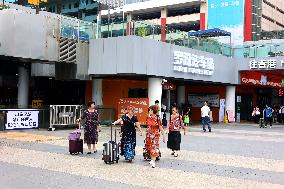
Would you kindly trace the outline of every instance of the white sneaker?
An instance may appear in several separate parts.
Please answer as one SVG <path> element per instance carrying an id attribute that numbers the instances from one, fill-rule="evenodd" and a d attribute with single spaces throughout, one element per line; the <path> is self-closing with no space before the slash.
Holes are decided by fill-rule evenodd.
<path id="1" fill-rule="evenodd" d="M 269 127 L 272 128 L 272 126 Z"/>
<path id="2" fill-rule="evenodd" d="M 151 165 L 153 169 L 154 167 L 155 169 L 155 162 L 153 161 Z"/>

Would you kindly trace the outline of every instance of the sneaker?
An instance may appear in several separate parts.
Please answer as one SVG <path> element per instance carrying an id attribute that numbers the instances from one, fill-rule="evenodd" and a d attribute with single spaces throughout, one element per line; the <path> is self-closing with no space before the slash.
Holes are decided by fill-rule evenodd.
<path id="1" fill-rule="evenodd" d="M 203 129 L 203 132 L 206 132 L 206 129 Z"/>
<path id="2" fill-rule="evenodd" d="M 151 165 L 152 168 L 155 168 L 155 163 L 154 161 Z"/>
<path id="3" fill-rule="evenodd" d="M 176 152 L 172 152 L 171 155 L 174 155 L 175 153 Z"/>
<path id="4" fill-rule="evenodd" d="M 87 152 L 87 154 L 91 154 L 91 152 Z"/>
<path id="5" fill-rule="evenodd" d="M 209 129 L 209 132 L 211 132 L 211 129 Z"/>
<path id="6" fill-rule="evenodd" d="M 272 128 L 272 126 L 269 127 Z"/>
<path id="7" fill-rule="evenodd" d="M 175 152 L 174 157 L 178 157 L 178 154 L 176 153 Z"/>

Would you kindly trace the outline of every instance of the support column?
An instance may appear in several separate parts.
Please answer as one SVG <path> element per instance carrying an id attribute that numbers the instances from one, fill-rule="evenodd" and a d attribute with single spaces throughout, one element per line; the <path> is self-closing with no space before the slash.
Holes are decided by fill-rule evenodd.
<path id="1" fill-rule="evenodd" d="M 102 79 L 94 79 L 93 77 L 92 82 L 92 101 L 94 101 L 96 105 L 97 106 L 101 106 L 103 105 L 102 98 Z"/>
<path id="2" fill-rule="evenodd" d="M 127 14 L 127 20 L 126 31 L 126 35 L 131 35 L 133 34 L 132 30 L 133 32 L 133 28 L 132 24 L 133 26 L 132 21 L 132 13 L 130 12 L 128 13 Z"/>
<path id="3" fill-rule="evenodd" d="M 233 112 L 234 118 L 236 114 L 235 113 L 235 98 L 236 90 L 236 86 L 226 86 L 226 100 L 225 104 L 226 104 L 225 110 L 228 111 L 228 110 L 232 112 Z"/>
<path id="4" fill-rule="evenodd" d="M 170 111 L 171 105 L 171 91 L 169 90 L 167 90 L 167 100 L 168 100 L 167 104 L 167 108 L 170 112 L 171 110 Z"/>
<path id="5" fill-rule="evenodd" d="M 99 5 L 98 10 L 97 20 L 96 33 L 96 39 L 100 38 L 101 37 L 100 33 L 101 35 L 101 13 L 100 6 L 102 5 Z"/>
<path id="6" fill-rule="evenodd" d="M 165 7 L 164 6 L 161 10 L 161 41 L 164 42 L 165 42 L 166 38 L 166 20 L 168 12 L 167 8 Z"/>
<path id="7" fill-rule="evenodd" d="M 27 67 L 28 66 L 19 66 L 18 71 L 18 107 L 21 108 L 27 108 L 28 106 L 29 87 L 29 71 Z"/>
<path id="8" fill-rule="evenodd" d="M 180 85 L 182 86 L 177 86 L 177 103 L 178 107 L 182 107 L 182 104 L 185 104 L 185 85 Z"/>
<path id="9" fill-rule="evenodd" d="M 148 81 L 148 94 L 149 102 L 149 106 L 154 105 L 156 100 L 159 100 L 159 107 L 161 107 L 162 90 L 162 79 L 160 78 L 149 78 Z"/>

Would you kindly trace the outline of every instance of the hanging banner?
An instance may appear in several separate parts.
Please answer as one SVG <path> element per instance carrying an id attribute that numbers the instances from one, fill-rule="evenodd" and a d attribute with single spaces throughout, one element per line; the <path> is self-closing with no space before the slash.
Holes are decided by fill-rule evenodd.
<path id="1" fill-rule="evenodd" d="M 22 111 L 8 111 L 7 113 L 7 117 L 5 127 L 6 130 L 21 129 L 26 129 L 37 128 L 39 127 L 38 118 L 39 111 L 32 111 L 24 110 Z"/>
<path id="2" fill-rule="evenodd" d="M 126 112 L 126 110 L 125 109 L 129 107 L 133 108 L 134 115 L 136 115 L 140 124 L 145 125 L 146 125 L 146 119 L 148 115 L 149 99 L 147 98 L 122 98 L 118 100 L 118 109 L 117 107 L 118 118 L 122 117 Z"/>

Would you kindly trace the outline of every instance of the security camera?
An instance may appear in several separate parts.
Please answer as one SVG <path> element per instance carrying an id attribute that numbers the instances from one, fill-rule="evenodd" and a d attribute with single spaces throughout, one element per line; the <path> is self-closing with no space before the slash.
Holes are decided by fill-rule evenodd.
<path id="1" fill-rule="evenodd" d="M 162 82 L 161 83 L 163 84 L 167 82 L 167 80 L 166 79 L 162 79 Z"/>

